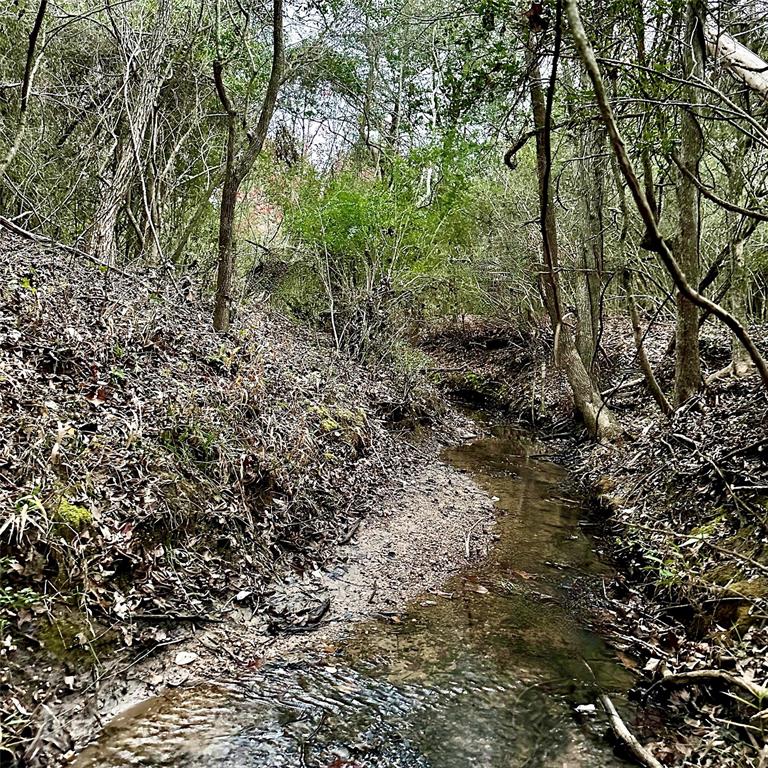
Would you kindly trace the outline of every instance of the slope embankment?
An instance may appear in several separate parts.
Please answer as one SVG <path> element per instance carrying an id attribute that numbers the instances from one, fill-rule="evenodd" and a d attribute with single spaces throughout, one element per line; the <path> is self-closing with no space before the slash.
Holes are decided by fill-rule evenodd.
<path id="1" fill-rule="evenodd" d="M 377 610 L 438 583 L 466 561 L 464 533 L 481 519 L 490 521 L 488 500 L 459 474 L 438 462 L 436 438 L 419 447 L 406 440 L 409 414 L 434 423 L 443 436 L 460 436 L 463 423 L 447 411 L 438 396 L 390 372 L 368 370 L 337 353 L 325 336 L 300 327 L 261 304 L 242 308 L 230 334 L 213 333 L 208 302 L 159 271 L 131 275 L 99 267 L 76 255 L 4 234 L 0 239 L 0 619 L 2 630 L 2 713 L 0 752 L 13 764 L 51 764 L 73 747 L 67 716 L 96 718 L 121 699 L 118 688 L 148 660 L 173 658 L 182 647 L 209 670 L 227 661 L 260 658 L 276 638 Z M 318 576 L 344 558 L 339 548 L 359 540 L 356 558 L 369 588 L 312 600 Z M 174 674 L 141 678 L 143 695 L 173 683 L 180 666 L 159 662 Z M 472 555 L 482 551 L 490 535 L 476 527 Z"/>

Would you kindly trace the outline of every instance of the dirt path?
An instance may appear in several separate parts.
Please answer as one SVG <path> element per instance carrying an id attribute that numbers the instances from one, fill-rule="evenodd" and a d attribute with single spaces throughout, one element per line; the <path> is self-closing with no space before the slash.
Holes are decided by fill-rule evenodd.
<path id="1" fill-rule="evenodd" d="M 493 539 L 493 503 L 465 474 L 436 459 L 436 448 L 423 452 L 414 449 L 400 479 L 390 486 L 373 490 L 375 514 L 364 520 L 348 542 L 337 547 L 324 570 L 291 579 L 276 587 L 267 609 L 244 608 L 234 601 L 226 621 L 169 630 L 167 639 L 145 658 L 115 661 L 85 696 L 77 695 L 63 701 L 59 712 L 49 721 L 45 738 L 59 747 L 71 739 L 74 752 L 80 749 L 101 726 L 121 711 L 166 689 L 213 678 L 236 675 L 238 670 L 258 668 L 271 659 L 298 656 L 305 652 L 330 651 L 355 622 L 377 615 L 392 615 L 403 609 L 408 599 L 439 586 L 454 572 L 485 555 Z"/>

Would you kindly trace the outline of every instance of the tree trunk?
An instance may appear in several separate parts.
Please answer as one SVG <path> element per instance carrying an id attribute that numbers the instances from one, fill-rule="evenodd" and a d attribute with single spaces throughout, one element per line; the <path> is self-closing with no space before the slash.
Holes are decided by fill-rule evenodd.
<path id="1" fill-rule="evenodd" d="M 680 291 L 676 298 L 677 311 L 675 384 L 677 404 L 685 402 L 697 392 L 701 385 L 701 369 L 699 349 L 699 308 Z M 689 284 L 698 285 L 700 268 L 699 260 L 700 248 L 700 204 L 698 188 L 686 173 L 680 173 L 676 187 L 679 215 L 679 244 L 677 256 L 680 268 Z M 692 0 L 686 10 L 683 62 L 686 76 L 690 78 L 702 78 L 704 73 L 703 10 L 698 0 Z M 680 161 L 684 168 L 698 179 L 698 167 L 703 151 L 702 134 L 697 118 L 691 109 L 684 109 L 681 119 Z M 691 85 L 686 88 L 689 102 L 696 103 L 699 89 Z"/>
<path id="2" fill-rule="evenodd" d="M 744 248 L 749 230 L 743 216 L 730 211 L 726 213 L 729 231 L 728 253 L 731 278 L 731 286 L 728 296 L 730 312 L 742 322 L 746 323 L 747 314 L 748 278 L 744 258 Z M 738 203 L 744 193 L 744 164 L 747 152 L 748 138 L 740 133 L 737 137 L 737 149 L 730 161 L 729 186 L 729 199 Z M 743 376 L 752 369 L 751 361 L 742 345 L 732 335 L 731 340 L 731 372 L 736 376 Z M 743 102 L 748 101 L 742 96 Z"/>
<path id="3" fill-rule="evenodd" d="M 581 240 L 581 272 L 576 280 L 577 288 L 578 323 L 576 341 L 579 353 L 593 378 L 593 367 L 599 338 L 601 321 L 601 296 L 604 259 L 604 222 L 603 218 L 605 169 L 605 134 L 603 126 L 592 125 L 582 134 L 581 149 L 580 175 L 583 181 L 583 193 L 581 199 L 581 212 L 583 219 L 583 228 Z"/>
<path id="4" fill-rule="evenodd" d="M 225 331 L 229 328 L 232 303 L 232 286 L 235 263 L 234 225 L 238 191 L 240 183 L 235 174 L 235 160 L 236 114 L 228 114 L 228 134 L 226 162 L 219 217 L 217 277 L 213 324 L 216 330 Z"/>
<path id="5" fill-rule="evenodd" d="M 739 319 L 742 323 L 746 323 L 747 307 L 747 301 L 749 289 L 748 278 L 744 260 L 744 251 L 745 239 L 739 235 L 730 245 L 731 274 L 730 305 L 731 313 Z M 752 362 L 744 347 L 732 336 L 731 350 L 732 356 L 731 366 L 733 375 L 744 376 L 753 369 Z"/>
<path id="6" fill-rule="evenodd" d="M 241 185 L 252 169 L 263 148 L 274 111 L 284 66 L 283 7 L 283 0 L 273 0 L 273 52 L 270 76 L 257 123 L 240 150 L 235 155 L 235 135 L 237 124 L 237 115 L 225 89 L 222 74 L 222 64 L 218 59 L 214 63 L 214 79 L 218 95 L 227 113 L 228 119 L 228 137 L 226 165 L 219 220 L 217 279 L 213 323 L 216 331 L 225 332 L 230 327 L 232 306 L 232 286 L 236 264 L 236 255 L 234 245 L 234 231 L 237 197 Z"/>
<path id="7" fill-rule="evenodd" d="M 40 0 L 34 23 L 30 33 L 20 95 L 19 120 L 14 139 L 5 155 L 0 161 L 0 180 L 12 162 L 22 145 L 28 120 L 28 112 L 29 98 L 36 69 L 39 61 L 36 57 L 36 50 L 38 39 L 42 32 L 46 13 L 48 0 Z"/>
<path id="8" fill-rule="evenodd" d="M 527 50 L 527 60 L 534 125 L 536 132 L 537 175 L 539 187 L 540 219 L 542 234 L 544 263 L 540 278 L 540 287 L 554 332 L 555 361 L 565 372 L 572 391 L 575 405 L 589 431 L 599 439 L 609 439 L 617 436 L 620 430 L 593 383 L 586 367 L 576 348 L 573 332 L 568 320 L 563 317 L 558 276 L 558 240 L 551 181 L 550 114 L 545 96 L 540 69 L 531 38 Z"/>

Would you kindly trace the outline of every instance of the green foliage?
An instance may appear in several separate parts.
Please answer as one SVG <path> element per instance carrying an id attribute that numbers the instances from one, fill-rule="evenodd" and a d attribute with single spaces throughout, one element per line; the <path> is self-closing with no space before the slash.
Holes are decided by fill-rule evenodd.
<path id="1" fill-rule="evenodd" d="M 27 608 L 41 601 L 43 597 L 29 587 L 25 587 L 17 589 L 10 586 L 0 587 L 0 609 L 10 609 L 15 611 L 20 609 Z"/>
<path id="2" fill-rule="evenodd" d="M 404 320 L 416 321 L 427 316 L 487 309 L 477 278 L 478 262 L 487 256 L 488 233 L 497 214 L 495 198 L 504 196 L 501 184 L 484 173 L 490 151 L 487 147 L 449 135 L 442 142 L 417 148 L 403 158 L 390 158 L 382 174 L 373 174 L 352 166 L 328 178 L 309 165 L 298 166 L 286 186 L 282 177 L 274 177 L 267 192 L 278 199 L 285 213 L 284 232 L 304 257 L 293 262 L 274 293 L 280 302 L 300 317 L 321 321 L 332 312 L 336 331 L 343 336 L 364 313 L 369 323 L 373 314 L 383 320 L 379 335 L 392 329 L 394 319 L 402 329 Z"/>
<path id="3" fill-rule="evenodd" d="M 196 420 L 193 416 L 186 415 L 187 421 L 182 421 L 163 431 L 160 435 L 160 443 L 170 452 L 177 457 L 180 467 L 191 466 L 202 466 L 213 463 L 218 459 L 220 435 L 215 425 Z"/>

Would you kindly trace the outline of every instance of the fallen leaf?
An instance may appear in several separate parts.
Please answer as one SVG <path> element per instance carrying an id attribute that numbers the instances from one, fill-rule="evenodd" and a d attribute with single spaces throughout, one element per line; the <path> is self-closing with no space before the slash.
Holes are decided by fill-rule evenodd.
<path id="1" fill-rule="evenodd" d="M 197 653 L 186 651 L 181 651 L 176 654 L 174 661 L 176 665 L 180 666 L 184 666 L 190 664 L 199 658 L 199 656 Z"/>

